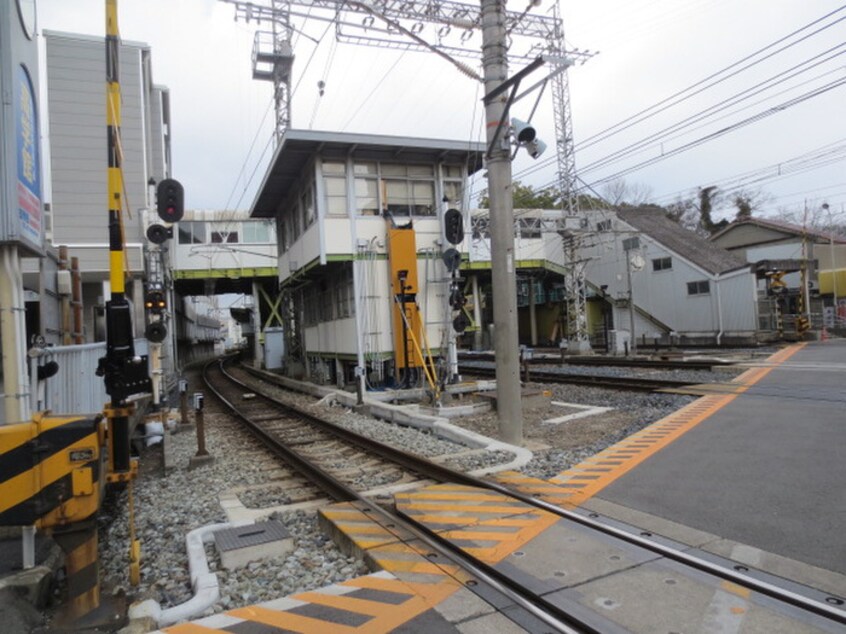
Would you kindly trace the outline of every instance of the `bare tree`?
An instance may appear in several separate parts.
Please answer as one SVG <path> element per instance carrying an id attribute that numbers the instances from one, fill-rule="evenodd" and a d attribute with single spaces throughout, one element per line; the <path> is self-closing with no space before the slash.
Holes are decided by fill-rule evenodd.
<path id="1" fill-rule="evenodd" d="M 764 191 L 742 188 L 731 193 L 731 201 L 736 210 L 735 220 L 744 220 L 752 218 L 753 214 L 760 212 L 768 202 L 772 200 L 772 196 Z"/>
<path id="2" fill-rule="evenodd" d="M 641 206 L 648 203 L 652 197 L 653 191 L 651 187 L 643 183 L 638 183 L 630 184 L 621 178 L 608 183 L 603 187 L 602 192 L 603 197 L 614 207 L 623 206 Z"/>

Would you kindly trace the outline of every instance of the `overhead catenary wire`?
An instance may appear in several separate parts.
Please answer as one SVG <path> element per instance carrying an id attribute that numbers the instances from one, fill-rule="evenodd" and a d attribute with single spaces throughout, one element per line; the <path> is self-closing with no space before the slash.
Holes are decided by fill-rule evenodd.
<path id="1" fill-rule="evenodd" d="M 846 84 L 846 77 L 806 92 L 796 97 L 760 112 L 752 116 L 698 138 L 683 145 L 613 173 L 591 181 L 592 186 L 604 183 L 612 182 L 629 174 L 659 162 L 740 129 L 809 100 L 827 93 Z M 557 184 L 557 179 L 548 182 L 541 186 L 541 189 Z"/>
<path id="2" fill-rule="evenodd" d="M 700 93 L 765 61 L 845 20 L 846 16 L 841 17 L 772 52 L 760 59 L 744 66 L 738 67 L 767 51 L 832 17 L 846 8 L 845 5 L 799 28 L 684 89 L 677 92 L 576 144 L 575 150 L 582 150 L 632 127 Z M 550 157 L 514 174 L 514 177 L 519 179 L 544 169 L 555 162 L 555 157 Z M 721 79 L 716 79 L 733 69 L 737 69 Z M 612 152 L 608 156 L 616 154 Z"/>
<path id="3" fill-rule="evenodd" d="M 667 109 L 695 96 L 712 87 L 798 44 L 846 19 L 846 15 L 820 28 L 754 62 L 725 75 L 729 71 L 753 59 L 760 54 L 773 48 L 804 31 L 846 9 L 845 5 L 801 27 L 697 82 L 597 133 L 588 137 L 576 145 L 576 149 L 583 149 L 617 134 L 626 128 L 646 120 Z"/>

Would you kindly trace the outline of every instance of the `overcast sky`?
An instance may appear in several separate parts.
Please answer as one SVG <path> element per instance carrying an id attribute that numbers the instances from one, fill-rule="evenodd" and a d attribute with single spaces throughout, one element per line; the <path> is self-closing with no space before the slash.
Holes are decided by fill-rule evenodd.
<path id="1" fill-rule="evenodd" d="M 569 71 L 577 169 L 581 179 L 603 192 L 608 180 L 620 172 L 628 185 L 651 192 L 649 199 L 662 204 L 694 194 L 699 186 L 744 187 L 768 194 L 764 214 L 809 207 L 813 215 L 825 201 L 846 220 L 846 9 L 839 0 L 569 0 L 561 4 L 568 46 L 600 53 Z M 168 86 L 171 94 L 174 176 L 184 183 L 188 208 L 248 209 L 272 152 L 271 84 L 252 80 L 250 60 L 255 23 L 234 22 L 234 6 L 214 0 L 119 0 L 119 24 L 122 38 L 151 45 L 154 82 Z M 293 127 L 478 141 L 482 134 L 481 86 L 433 54 L 406 52 L 336 43 L 325 21 L 295 17 L 294 60 Z M 104 0 L 38 0 L 39 28 L 98 35 L 104 35 Z M 725 74 L 701 84 L 695 94 L 639 123 L 628 122 L 619 133 L 597 141 L 596 136 L 817 20 L 814 25 L 732 68 L 736 75 L 708 87 Z M 536 162 L 520 153 L 514 164 L 515 178 L 539 188 L 555 182 L 552 148 Z M 556 136 L 549 90 L 542 97 L 533 121 L 542 138 L 551 142 Z M 527 98 L 515 105 L 511 115 L 527 119 L 534 103 Z M 636 151 L 613 163 L 607 159 L 635 144 Z M 545 0 L 531 12 L 549 16 L 552 4 Z M 436 30 L 427 27 L 419 36 L 436 43 Z M 699 114 L 722 103 L 712 118 L 699 120 Z M 522 12 L 526 3 L 511 2 L 508 9 Z M 479 49 L 478 34 L 464 44 Z M 318 80 L 325 82 L 324 96 L 319 97 Z M 758 94 L 734 103 L 753 89 Z"/>

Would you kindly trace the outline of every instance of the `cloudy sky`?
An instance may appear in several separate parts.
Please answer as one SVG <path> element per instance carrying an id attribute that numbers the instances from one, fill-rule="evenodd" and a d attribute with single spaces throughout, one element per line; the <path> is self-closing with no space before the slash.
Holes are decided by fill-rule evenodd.
<path id="1" fill-rule="evenodd" d="M 636 197 L 664 204 L 695 193 L 699 186 L 717 185 L 730 194 L 741 188 L 765 194 L 764 213 L 809 208 L 813 215 L 826 201 L 831 212 L 846 215 L 846 4 L 837 0 L 572 0 L 560 4 L 569 48 L 599 52 L 569 72 L 577 167 L 581 180 L 605 194 L 609 182 L 624 179 Z M 215 0 L 118 0 L 121 37 L 151 45 L 154 81 L 169 87 L 172 100 L 174 176 L 184 183 L 189 208 L 248 209 L 272 152 L 271 84 L 251 80 L 251 50 L 256 24 L 234 20 L 234 6 Z M 307 6 L 297 6 L 294 24 L 293 127 L 478 141 L 482 134 L 481 86 L 432 53 L 403 52 L 336 42 L 333 29 Z M 98 35 L 104 34 L 104 0 L 38 0 L 39 28 Z M 536 162 L 520 153 L 514 164 L 515 178 L 539 188 L 555 183 L 555 164 L 551 150 Z M 555 131 L 550 91 L 542 95 L 532 122 L 543 139 L 553 140 Z M 478 34 L 461 43 L 460 33 L 440 34 L 444 42 L 479 50 Z M 528 118 L 534 101 L 528 97 L 514 106 L 513 116 Z M 439 41 L 436 30 L 427 26 L 419 35 L 432 43 Z M 551 15 L 551 2 L 544 0 L 531 13 Z M 523 11 L 525 2 L 510 2 L 509 10 Z M 347 21 L 361 24 L 362 15 L 346 14 Z M 514 50 L 527 43 L 515 38 Z"/>

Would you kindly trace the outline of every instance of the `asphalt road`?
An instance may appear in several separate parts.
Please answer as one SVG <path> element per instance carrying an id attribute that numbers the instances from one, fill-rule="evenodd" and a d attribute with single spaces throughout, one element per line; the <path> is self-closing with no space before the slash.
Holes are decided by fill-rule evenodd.
<path id="1" fill-rule="evenodd" d="M 790 558 L 846 575 L 846 370 L 846 340 L 809 344 L 759 381 L 756 385 L 599 493 L 598 497 Z"/>

